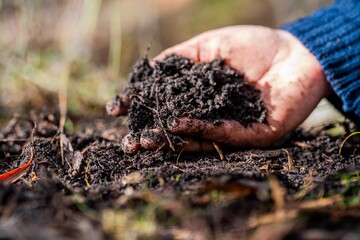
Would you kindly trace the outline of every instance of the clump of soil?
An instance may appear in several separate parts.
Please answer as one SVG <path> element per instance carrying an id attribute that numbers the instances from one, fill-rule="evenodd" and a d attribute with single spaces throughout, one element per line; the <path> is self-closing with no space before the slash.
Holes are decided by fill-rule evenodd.
<path id="1" fill-rule="evenodd" d="M 235 120 L 246 126 L 251 123 L 258 122 L 262 123 L 266 121 L 266 110 L 260 96 L 260 91 L 255 88 L 244 81 L 244 75 L 225 65 L 225 61 L 218 59 L 208 63 L 195 63 L 189 59 L 176 55 L 170 55 L 161 61 L 156 61 L 154 67 L 150 66 L 148 59 L 146 58 L 138 62 L 134 68 L 130 76 L 130 82 L 125 92 L 131 99 L 130 108 L 128 112 L 129 118 L 129 127 L 134 133 L 146 128 L 162 127 L 158 125 L 164 125 L 173 117 L 185 117 L 210 120 L 221 125 L 221 119 L 230 119 Z"/>

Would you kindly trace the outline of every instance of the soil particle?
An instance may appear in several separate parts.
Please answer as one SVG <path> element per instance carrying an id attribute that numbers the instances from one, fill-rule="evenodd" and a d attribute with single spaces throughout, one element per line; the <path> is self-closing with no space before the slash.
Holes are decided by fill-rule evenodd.
<path id="1" fill-rule="evenodd" d="M 230 67 L 225 65 L 224 61 L 219 59 L 208 63 L 194 63 L 189 59 L 181 57 L 177 55 L 170 55 L 161 61 L 156 61 L 154 67 L 150 66 L 148 59 L 144 59 L 137 63 L 130 76 L 129 85 L 125 90 L 125 94 L 131 98 L 130 108 L 128 113 L 129 117 L 129 127 L 133 132 L 137 132 L 146 128 L 162 128 L 160 125 L 167 123 L 171 117 L 185 117 L 210 120 L 215 124 L 222 124 L 221 119 L 230 119 L 235 120 L 246 126 L 251 123 L 258 122 L 262 123 L 266 121 L 266 110 L 260 96 L 260 91 L 245 82 L 243 74 L 239 73 Z"/>

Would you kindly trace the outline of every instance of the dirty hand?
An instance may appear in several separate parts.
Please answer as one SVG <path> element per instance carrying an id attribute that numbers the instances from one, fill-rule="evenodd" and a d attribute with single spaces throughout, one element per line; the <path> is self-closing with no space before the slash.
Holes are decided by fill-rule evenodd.
<path id="1" fill-rule="evenodd" d="M 267 123 L 253 123 L 246 127 L 233 120 L 224 120 L 222 125 L 215 125 L 210 121 L 186 118 L 181 118 L 169 125 L 167 130 L 171 133 L 183 137 L 188 143 L 184 151 L 204 151 L 213 150 L 213 142 L 219 143 L 235 147 L 267 147 L 297 127 L 311 112 L 322 98 L 329 94 L 331 90 L 326 80 L 319 62 L 297 38 L 285 31 L 256 26 L 234 26 L 206 32 L 187 41 L 162 52 L 156 59 L 161 59 L 168 54 L 175 53 L 191 59 L 197 62 L 207 62 L 218 58 L 225 59 L 226 63 L 240 72 L 245 73 L 245 80 L 261 91 L 263 101 L 268 110 Z M 143 137 L 136 139 L 131 135 L 126 135 L 123 140 L 124 152 L 134 153 L 141 148 L 148 149 L 156 149 L 164 143 L 155 142 L 150 138 Z M 113 115 L 119 115 L 127 112 L 123 109 L 115 108 L 111 103 L 108 107 L 108 113 L 113 108 Z M 161 135 L 161 131 L 153 128 L 152 133 Z M 148 136 L 153 135 L 148 133 L 142 136 Z M 125 108 L 128 107 L 125 100 Z"/>

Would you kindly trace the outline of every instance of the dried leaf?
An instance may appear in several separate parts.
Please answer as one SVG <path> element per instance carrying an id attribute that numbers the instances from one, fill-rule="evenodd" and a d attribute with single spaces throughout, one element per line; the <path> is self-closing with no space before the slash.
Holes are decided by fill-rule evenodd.
<path id="1" fill-rule="evenodd" d="M 139 172 L 137 171 L 125 176 L 124 179 L 125 180 L 127 184 L 136 184 L 142 181 L 143 179 L 143 175 Z"/>
<path id="2" fill-rule="evenodd" d="M 20 166 L 12 170 L 7 172 L 0 175 L 0 182 L 9 183 L 15 182 L 18 179 L 24 174 L 32 162 L 34 157 L 33 148 L 31 145 L 30 150 L 31 152 L 29 160 L 23 165 Z"/>

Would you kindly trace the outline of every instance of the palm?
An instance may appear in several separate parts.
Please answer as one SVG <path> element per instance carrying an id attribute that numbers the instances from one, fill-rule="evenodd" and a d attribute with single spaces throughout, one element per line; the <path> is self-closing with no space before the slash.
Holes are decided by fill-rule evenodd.
<path id="1" fill-rule="evenodd" d="M 310 113 L 324 96 L 330 91 L 321 67 L 315 58 L 297 39 L 287 32 L 263 27 L 244 26 L 230 27 L 204 33 L 188 41 L 166 50 L 157 57 L 158 60 L 171 53 L 176 53 L 199 62 L 206 62 L 218 58 L 225 59 L 226 63 L 240 72 L 244 72 L 246 81 L 255 86 L 262 92 L 262 98 L 268 110 L 267 124 L 256 123 L 246 128 L 235 121 L 224 121 L 224 125 L 216 126 L 208 121 L 184 118 L 171 124 L 168 130 L 174 134 L 185 136 L 200 138 L 200 141 L 190 141 L 195 147 L 188 146 L 190 150 L 212 148 L 208 143 L 213 141 L 237 147 L 249 146 L 256 147 L 264 147 L 270 145 L 300 124 Z M 152 148 L 156 146 L 149 141 L 144 141 L 151 144 L 141 144 L 146 148 Z"/>

